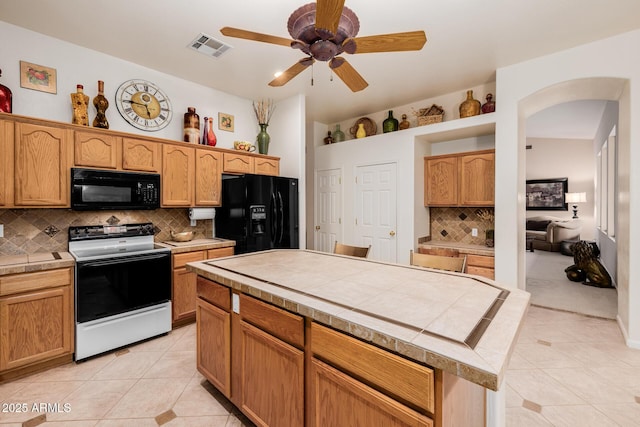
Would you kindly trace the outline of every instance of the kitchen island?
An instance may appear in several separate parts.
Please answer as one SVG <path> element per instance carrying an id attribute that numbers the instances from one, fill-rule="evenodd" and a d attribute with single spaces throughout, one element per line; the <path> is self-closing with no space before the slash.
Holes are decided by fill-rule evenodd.
<path id="1" fill-rule="evenodd" d="M 490 279 L 304 250 L 275 250 L 186 264 L 188 269 L 198 273 L 198 369 L 242 411 L 259 425 L 332 425 L 339 420 L 344 425 L 360 425 L 367 420 L 388 420 L 389 425 L 485 425 L 485 389 L 499 390 L 529 299 L 529 293 L 501 287 Z"/>

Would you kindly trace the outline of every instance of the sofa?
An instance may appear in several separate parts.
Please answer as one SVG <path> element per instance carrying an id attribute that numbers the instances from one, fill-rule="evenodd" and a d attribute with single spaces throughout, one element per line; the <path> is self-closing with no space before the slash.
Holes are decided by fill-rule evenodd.
<path id="1" fill-rule="evenodd" d="M 544 215 L 526 218 L 526 230 L 527 246 L 531 249 L 536 249 L 555 252 L 560 251 L 562 242 L 567 240 L 574 241 L 580 240 L 581 224 L 580 220 L 566 219 Z"/>

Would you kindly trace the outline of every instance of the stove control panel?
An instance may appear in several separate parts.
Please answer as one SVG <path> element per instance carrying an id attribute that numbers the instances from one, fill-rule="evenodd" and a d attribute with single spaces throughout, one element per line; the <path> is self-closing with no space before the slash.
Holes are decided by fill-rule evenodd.
<path id="1" fill-rule="evenodd" d="M 89 240 L 124 237 L 141 236 L 153 236 L 155 233 L 154 227 L 152 223 L 141 223 L 137 224 L 109 225 L 69 226 L 69 241 Z"/>

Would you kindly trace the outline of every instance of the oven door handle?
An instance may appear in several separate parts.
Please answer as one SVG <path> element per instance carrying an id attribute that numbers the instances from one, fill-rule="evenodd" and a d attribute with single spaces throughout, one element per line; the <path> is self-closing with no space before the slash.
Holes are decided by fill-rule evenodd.
<path id="1" fill-rule="evenodd" d="M 150 260 L 159 259 L 170 256 L 170 253 L 162 254 L 156 254 L 136 256 L 131 256 L 119 258 L 111 258 L 107 260 L 97 261 L 82 262 L 78 262 L 78 265 L 85 267 L 98 267 L 108 265 L 113 265 L 122 264 L 139 261 L 145 261 Z"/>

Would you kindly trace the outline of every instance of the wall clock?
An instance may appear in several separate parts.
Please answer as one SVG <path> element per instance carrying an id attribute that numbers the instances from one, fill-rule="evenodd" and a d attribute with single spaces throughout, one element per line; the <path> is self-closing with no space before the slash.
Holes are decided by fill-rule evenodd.
<path id="1" fill-rule="evenodd" d="M 126 121 L 133 126 L 139 129 L 147 131 L 157 131 L 167 126 L 171 120 L 172 116 L 172 109 L 169 99 L 163 91 L 153 83 L 143 80 L 128 80 L 120 85 L 116 93 L 116 104 L 119 112 Z"/>

